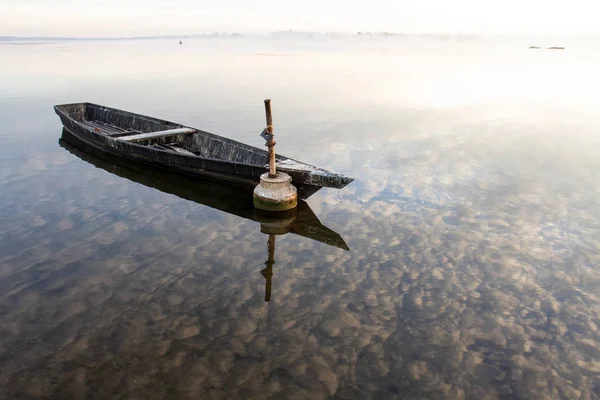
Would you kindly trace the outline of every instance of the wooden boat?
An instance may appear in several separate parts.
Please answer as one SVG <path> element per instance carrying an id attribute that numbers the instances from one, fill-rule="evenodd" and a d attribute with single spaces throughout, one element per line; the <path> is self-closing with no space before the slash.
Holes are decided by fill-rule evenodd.
<path id="1" fill-rule="evenodd" d="M 55 111 L 68 133 L 62 137 L 76 145 L 86 144 L 104 152 L 180 173 L 201 176 L 224 181 L 257 185 L 260 175 L 267 171 L 269 159 L 267 151 L 220 136 L 175 123 L 91 103 L 74 103 L 54 106 Z M 276 169 L 292 176 L 292 182 L 298 189 L 299 197 L 305 199 L 323 187 L 342 188 L 352 182 L 353 178 L 297 161 L 281 155 L 276 155 Z"/>
<path id="2" fill-rule="evenodd" d="M 206 179 L 171 173 L 163 169 L 147 166 L 113 155 L 107 155 L 92 148 L 86 150 L 76 147 L 61 137 L 59 145 L 80 159 L 96 167 L 126 179 L 179 197 L 223 212 L 260 223 L 262 232 L 275 228 L 279 234 L 286 233 L 291 233 L 346 250 L 350 250 L 342 237 L 336 232 L 323 225 L 306 202 L 300 200 L 296 209 L 281 213 L 276 216 L 266 214 L 254 208 L 251 202 L 243 200 L 252 195 L 252 188 L 224 183 Z M 63 130 L 63 136 L 70 136 L 69 131 Z"/>

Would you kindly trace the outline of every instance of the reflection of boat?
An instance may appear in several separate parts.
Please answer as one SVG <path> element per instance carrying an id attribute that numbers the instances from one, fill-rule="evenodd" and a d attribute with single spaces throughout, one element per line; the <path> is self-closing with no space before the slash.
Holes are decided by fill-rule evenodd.
<path id="1" fill-rule="evenodd" d="M 261 175 L 267 171 L 266 166 L 269 162 L 268 152 L 227 138 L 171 122 L 90 103 L 78 103 L 54 106 L 54 108 L 68 132 L 62 137 L 76 145 L 76 141 L 84 142 L 89 146 L 93 146 L 98 150 L 180 173 L 234 182 L 251 182 L 256 186 Z M 307 198 L 323 187 L 342 188 L 351 182 L 352 178 L 281 156 L 276 155 L 276 171 L 285 172 L 291 176 L 301 198 Z"/>
<path id="2" fill-rule="evenodd" d="M 306 202 L 301 200 L 296 208 L 276 215 L 270 215 L 256 209 L 245 200 L 252 191 L 252 185 L 247 187 L 202 179 L 171 173 L 162 169 L 150 167 L 105 153 L 97 153 L 98 157 L 74 146 L 61 138 L 58 144 L 79 158 L 109 172 L 130 180 L 188 200 L 244 218 L 256 221 L 261 224 L 261 231 L 269 236 L 267 243 L 268 258 L 265 263 L 266 268 L 260 271 L 265 280 L 265 301 L 270 301 L 271 295 L 276 235 L 283 235 L 287 233 L 292 233 L 349 251 L 348 246 L 339 234 L 324 226 L 319 220 Z M 63 130 L 63 135 L 68 135 L 68 131 Z M 94 148 L 87 147 L 92 153 Z"/>
<path id="3" fill-rule="evenodd" d="M 233 185 L 171 173 L 162 169 L 154 168 L 105 153 L 90 153 L 86 147 L 85 152 L 62 139 L 58 142 L 64 148 L 81 159 L 90 163 L 97 167 L 133 181 L 185 199 L 247 219 L 253 220 L 261 223 L 261 230 L 268 234 L 275 229 L 279 233 L 292 233 L 347 250 L 348 246 L 340 235 L 323 225 L 305 201 L 299 201 L 297 209 L 285 213 L 283 217 L 268 215 L 254 208 L 247 200 L 252 194 L 252 186 Z M 68 132 L 63 129 L 63 135 Z"/>

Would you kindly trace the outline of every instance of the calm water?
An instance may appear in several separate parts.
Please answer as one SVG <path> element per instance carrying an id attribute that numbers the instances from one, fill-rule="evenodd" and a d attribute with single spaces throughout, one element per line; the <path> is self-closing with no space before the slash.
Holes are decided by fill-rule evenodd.
<path id="1" fill-rule="evenodd" d="M 0 399 L 194 399 L 457 398 L 590 399 L 600 397 L 600 113 L 600 49 L 585 43 L 566 43 L 567 51 L 526 50 L 531 43 L 550 46 L 557 43 L 404 40 L 360 42 L 337 41 L 197 40 L 178 46 L 170 41 L 0 44 Z M 356 177 L 344 190 L 323 189 L 308 200 L 290 233 L 276 237 L 273 268 L 266 268 L 268 230 L 235 195 L 218 197 L 206 184 L 182 184 L 77 156 L 60 145 L 61 125 L 51 105 L 70 102 L 90 101 L 186 124 L 262 147 L 263 98 L 272 98 L 278 152 Z M 266 302 L 267 277 L 271 276 L 270 301 Z M 311 225 L 327 232 L 325 240 Z"/>

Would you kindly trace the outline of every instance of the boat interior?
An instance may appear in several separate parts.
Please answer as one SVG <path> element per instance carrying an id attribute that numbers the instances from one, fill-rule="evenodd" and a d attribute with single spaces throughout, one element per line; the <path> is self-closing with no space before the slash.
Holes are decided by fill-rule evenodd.
<path id="1" fill-rule="evenodd" d="M 81 103 L 58 106 L 58 108 L 80 124 L 97 134 L 110 137 L 116 140 L 138 144 L 186 155 L 223 160 L 253 165 L 263 166 L 268 163 L 268 153 L 263 150 L 238 142 L 171 122 L 88 103 Z M 281 160 L 287 159 L 285 157 L 277 156 Z"/>

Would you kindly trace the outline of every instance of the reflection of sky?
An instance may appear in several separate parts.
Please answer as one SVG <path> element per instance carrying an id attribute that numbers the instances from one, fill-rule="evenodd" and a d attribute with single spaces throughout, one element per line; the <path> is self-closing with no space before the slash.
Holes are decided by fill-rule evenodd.
<path id="1" fill-rule="evenodd" d="M 599 300 L 600 205 L 596 179 L 599 169 L 597 98 L 568 86 L 564 81 L 595 83 L 580 54 L 513 52 L 450 44 L 461 56 L 454 61 L 437 51 L 440 45 L 407 47 L 390 54 L 347 50 L 334 54 L 296 49 L 292 44 L 252 43 L 250 50 L 238 42 L 192 43 L 170 49 L 170 43 L 56 44 L 25 48 L 1 47 L 14 60 L 0 68 L 9 79 L 2 82 L 0 170 L 0 383 L 5 393 L 73 397 L 112 391 L 145 398 L 182 397 L 287 397 L 292 393 L 312 398 L 384 398 L 407 397 L 450 398 L 510 395 L 528 398 L 595 397 L 600 373 Z M 181 122 L 261 146 L 264 97 L 272 97 L 278 147 L 282 153 L 356 177 L 345 190 L 322 190 L 308 201 L 321 221 L 342 235 L 351 249 L 350 253 L 291 234 L 277 238 L 271 303 L 263 302 L 267 236 L 259 232 L 259 225 L 125 180 L 78 160 L 57 145 L 61 125 L 50 109 L 54 103 L 88 100 Z M 287 56 L 270 57 L 254 55 L 277 50 Z M 455 72 L 459 65 L 468 65 L 473 74 Z M 491 91 L 472 90 L 480 82 Z M 544 65 L 542 76 L 530 72 Z M 37 58 L 45 63 L 22 63 Z M 537 83 L 523 84 L 531 76 Z"/>

